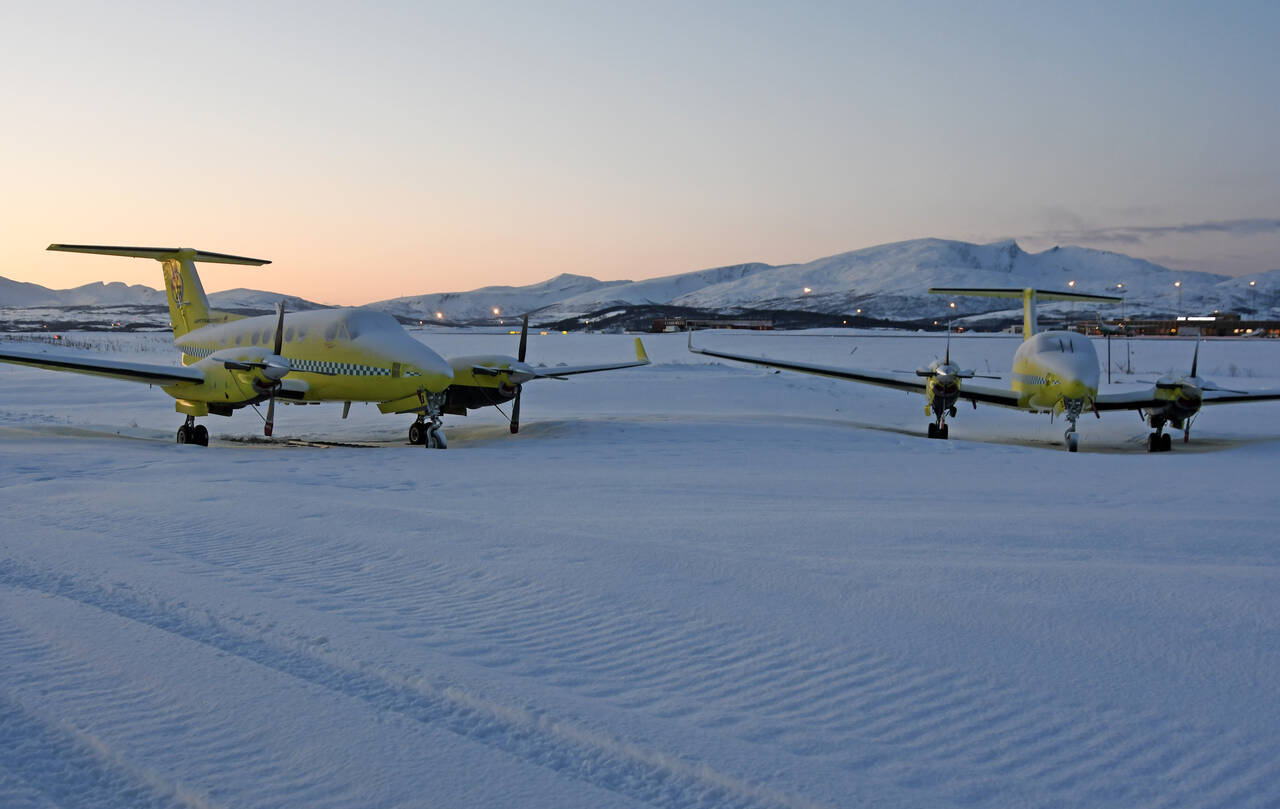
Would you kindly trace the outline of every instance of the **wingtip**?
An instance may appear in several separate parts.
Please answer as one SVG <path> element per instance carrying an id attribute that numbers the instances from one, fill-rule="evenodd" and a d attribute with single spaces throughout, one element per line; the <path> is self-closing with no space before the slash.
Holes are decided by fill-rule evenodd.
<path id="1" fill-rule="evenodd" d="M 641 339 L 638 336 L 635 341 L 637 361 L 645 363 L 649 363 L 650 361 Z"/>

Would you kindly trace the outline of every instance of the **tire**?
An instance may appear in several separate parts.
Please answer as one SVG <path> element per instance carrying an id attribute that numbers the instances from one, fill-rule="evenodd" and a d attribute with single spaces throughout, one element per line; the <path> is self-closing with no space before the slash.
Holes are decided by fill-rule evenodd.
<path id="1" fill-rule="evenodd" d="M 1162 433 L 1160 441 L 1160 451 L 1166 452 L 1171 451 L 1172 445 L 1172 439 L 1170 433 Z"/>
<path id="2" fill-rule="evenodd" d="M 938 432 L 937 427 L 935 423 L 930 422 L 928 425 L 928 437 L 933 439 L 938 437 Z"/>
<path id="3" fill-rule="evenodd" d="M 421 445 L 427 442 L 427 431 L 425 423 L 419 422 L 414 422 L 409 429 L 408 438 L 410 445 Z"/>
<path id="4" fill-rule="evenodd" d="M 943 424 L 940 428 L 938 432 L 938 436 L 940 439 L 947 440 L 949 437 L 949 425 Z"/>
<path id="5" fill-rule="evenodd" d="M 1148 439 L 1148 452 L 1159 452 L 1159 442 L 1157 434 L 1154 433 L 1150 433 Z"/>
<path id="6" fill-rule="evenodd" d="M 180 444 L 185 444 L 192 443 L 192 436 L 186 424 L 184 424 L 177 430 L 176 442 Z"/>
<path id="7" fill-rule="evenodd" d="M 1068 450 L 1070 452 L 1078 452 L 1078 433 L 1072 432 L 1068 434 L 1067 440 Z"/>
<path id="8" fill-rule="evenodd" d="M 203 425 L 197 425 L 194 429 L 193 443 L 207 447 L 209 442 L 209 436 L 207 428 Z"/>
<path id="9" fill-rule="evenodd" d="M 427 448 L 436 449 L 447 449 L 447 441 L 443 430 L 439 429 L 431 429 L 427 431 L 427 437 L 426 442 Z"/>

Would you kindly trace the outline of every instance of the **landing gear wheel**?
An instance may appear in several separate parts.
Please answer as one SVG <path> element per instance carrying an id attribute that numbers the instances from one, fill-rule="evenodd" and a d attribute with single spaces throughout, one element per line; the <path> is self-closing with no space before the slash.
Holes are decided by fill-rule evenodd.
<path id="1" fill-rule="evenodd" d="M 1160 451 L 1167 452 L 1171 450 L 1172 446 L 1172 441 L 1170 433 L 1163 433 L 1160 437 Z"/>
<path id="2" fill-rule="evenodd" d="M 1066 434 L 1067 447 L 1069 452 L 1077 452 L 1079 440 L 1078 437 L 1078 433 L 1071 431 Z"/>
<path id="3" fill-rule="evenodd" d="M 937 438 L 938 434 L 937 425 L 931 421 L 928 425 L 928 437 L 932 439 Z"/>
<path id="4" fill-rule="evenodd" d="M 409 429 L 408 438 L 410 445 L 422 445 L 427 443 L 428 435 L 428 425 L 424 422 L 414 422 Z"/>
<path id="5" fill-rule="evenodd" d="M 202 446 L 208 446 L 209 436 L 207 428 L 203 425 L 198 425 L 192 430 L 193 434 L 193 441 L 191 442 Z"/>
<path id="6" fill-rule="evenodd" d="M 949 436 L 949 425 L 943 423 L 938 431 L 938 436 L 940 439 L 947 440 Z"/>
<path id="7" fill-rule="evenodd" d="M 427 430 L 426 439 L 426 448 L 447 449 L 447 442 L 445 434 L 443 430 L 438 428 L 432 428 Z"/>
<path id="8" fill-rule="evenodd" d="M 1148 452 L 1156 452 L 1160 451 L 1160 436 L 1155 433 L 1150 433 L 1148 437 Z"/>
<path id="9" fill-rule="evenodd" d="M 176 442 L 180 444 L 185 444 L 194 443 L 194 438 L 188 426 L 185 424 L 178 429 L 176 437 Z"/>

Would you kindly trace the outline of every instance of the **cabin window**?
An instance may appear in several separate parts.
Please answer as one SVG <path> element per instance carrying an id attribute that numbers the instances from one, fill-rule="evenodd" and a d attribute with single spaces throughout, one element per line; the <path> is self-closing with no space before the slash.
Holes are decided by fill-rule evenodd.
<path id="1" fill-rule="evenodd" d="M 286 331 L 286 335 L 285 337 L 286 341 L 291 342 L 294 340 L 295 331 L 294 327 L 289 327 Z"/>
<path id="2" fill-rule="evenodd" d="M 235 345 L 240 346 L 244 338 L 243 334 L 238 334 L 235 338 Z"/>
<path id="3" fill-rule="evenodd" d="M 337 334 L 337 324 L 332 324 L 326 328 L 324 332 L 324 339 L 329 342 L 333 342 Z"/>

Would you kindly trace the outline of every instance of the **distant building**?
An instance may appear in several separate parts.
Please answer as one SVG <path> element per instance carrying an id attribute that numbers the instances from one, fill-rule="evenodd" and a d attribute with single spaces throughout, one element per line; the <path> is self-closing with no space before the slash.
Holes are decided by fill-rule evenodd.
<path id="1" fill-rule="evenodd" d="M 1280 320 L 1270 319 L 1243 320 L 1238 313 L 1215 313 L 1202 316 L 1182 316 L 1159 319 L 1129 319 L 1124 322 L 1125 333 L 1134 336 L 1196 336 L 1217 337 L 1248 336 L 1280 337 Z M 1074 326 L 1076 331 L 1093 335 L 1102 334 L 1097 320 L 1077 321 Z"/>
<path id="2" fill-rule="evenodd" d="M 770 319 L 697 318 L 672 317 L 653 319 L 650 333 L 682 332 L 689 328 L 696 329 L 729 329 L 774 330 L 774 322 Z"/>

